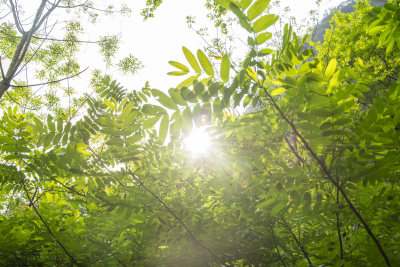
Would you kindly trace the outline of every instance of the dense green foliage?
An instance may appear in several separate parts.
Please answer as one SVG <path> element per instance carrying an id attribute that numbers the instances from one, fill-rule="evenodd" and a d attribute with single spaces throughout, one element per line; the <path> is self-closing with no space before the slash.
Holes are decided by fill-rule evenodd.
<path id="1" fill-rule="evenodd" d="M 81 117 L 50 114 L 44 119 L 33 112 L 24 113 L 17 106 L 3 105 L 3 114 L 0 120 L 0 211 L 0 265 L 37 266 L 74 264 L 80 266 L 382 266 L 399 266 L 400 212 L 400 133 L 400 84 L 398 78 L 400 59 L 400 9 L 399 2 L 390 2 L 383 8 L 370 8 L 366 2 L 359 2 L 355 13 L 334 15 L 335 26 L 325 37 L 330 40 L 311 49 L 303 49 L 309 38 L 296 36 L 289 24 L 285 26 L 281 49 L 273 50 L 264 45 L 271 35 L 267 30 L 279 17 L 266 11 L 269 1 L 262 0 L 216 1 L 238 17 L 240 24 L 249 34 L 249 52 L 239 69 L 232 67 L 230 56 L 226 53 L 211 61 L 200 49 L 196 54 L 183 46 L 183 53 L 189 64 L 169 61 L 174 70 L 169 75 L 182 76 L 182 82 L 174 88 L 163 91 L 146 86 L 139 90 L 129 90 L 122 87 L 109 76 L 98 75 L 94 83 L 96 93 L 86 96 Z M 194 127 L 206 126 L 214 145 L 207 153 L 194 158 L 183 149 L 182 141 Z M 230 110 L 255 106 L 258 111 L 239 116 L 233 116 Z"/>

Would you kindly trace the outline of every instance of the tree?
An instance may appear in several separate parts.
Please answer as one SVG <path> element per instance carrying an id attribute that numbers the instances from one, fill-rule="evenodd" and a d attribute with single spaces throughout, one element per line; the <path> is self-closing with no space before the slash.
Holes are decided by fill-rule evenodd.
<path id="1" fill-rule="evenodd" d="M 84 30 L 81 24 L 80 15 L 94 22 L 100 13 L 110 14 L 117 13 L 122 15 L 128 14 L 130 10 L 124 4 L 117 11 L 112 4 L 103 9 L 94 5 L 92 1 L 49 1 L 45 0 L 38 2 L 38 6 L 29 2 L 23 2 L 24 6 L 37 8 L 32 17 L 24 18 L 25 10 L 13 0 L 3 2 L 1 12 L 3 16 L 1 27 L 2 50 L 1 63 L 0 100 L 6 92 L 10 102 L 15 102 L 25 94 L 24 103 L 31 98 L 36 99 L 31 105 L 27 104 L 22 106 L 37 109 L 36 104 L 41 102 L 31 89 L 46 86 L 53 89 L 64 90 L 69 97 L 69 106 L 72 106 L 71 99 L 74 94 L 73 88 L 62 86 L 60 82 L 78 76 L 88 68 L 82 71 L 77 58 L 81 43 L 98 44 L 107 64 L 111 64 L 111 59 L 117 51 L 119 41 L 118 36 L 104 36 L 95 41 L 91 40 L 82 40 L 78 37 Z M 121 60 L 118 65 L 123 72 L 135 71 L 141 67 L 141 62 L 131 55 Z M 58 22 L 53 18 L 53 14 L 69 14 L 69 19 L 63 22 Z M 49 91 L 48 97 L 50 104 L 52 99 L 58 99 L 54 91 Z M 10 86 L 15 90 L 9 94 Z M 65 36 L 59 37 L 63 32 Z M 25 77 L 21 79 L 23 73 Z M 42 104 L 47 104 L 43 100 Z"/>
<path id="2" fill-rule="evenodd" d="M 396 81 L 372 99 L 373 106 L 365 106 L 360 102 L 371 90 L 349 64 L 338 65 L 339 59 L 330 59 L 326 65 L 325 55 L 304 47 L 308 37 L 299 38 L 290 25 L 285 25 L 281 49 L 272 51 L 265 45 L 269 35 L 266 30 L 278 19 L 276 15 L 266 13 L 267 1 L 218 1 L 222 6 L 237 16 L 253 41 L 249 52 L 239 70 L 233 71 L 230 57 L 226 52 L 217 64 L 200 50 L 195 53 L 184 47 L 183 53 L 188 63 L 169 62 L 176 70 L 169 74 L 183 77 L 183 82 L 165 92 L 146 85 L 141 89 L 129 91 L 107 76 L 96 81 L 94 94 L 88 97 L 83 116 L 75 120 L 60 116 L 56 118 L 50 115 L 44 120 L 34 114 L 21 113 L 17 107 L 7 107 L 0 121 L 1 154 L 0 171 L 2 212 L 0 216 L 0 262 L 5 265 L 73 264 L 77 265 L 234 266 L 359 265 L 394 266 L 398 263 L 399 213 L 399 101 L 400 86 Z M 380 44 L 387 47 L 398 39 L 391 29 L 398 21 L 399 4 L 394 2 L 381 9 L 373 9 L 377 18 L 369 27 L 369 32 L 386 36 Z M 181 141 L 195 126 L 208 125 L 207 131 L 212 135 L 215 149 L 193 161 L 182 148 Z M 263 106 L 261 110 L 241 116 L 233 116 L 229 109 L 249 105 Z M 391 56 L 399 58 L 398 51 L 392 48 Z"/>

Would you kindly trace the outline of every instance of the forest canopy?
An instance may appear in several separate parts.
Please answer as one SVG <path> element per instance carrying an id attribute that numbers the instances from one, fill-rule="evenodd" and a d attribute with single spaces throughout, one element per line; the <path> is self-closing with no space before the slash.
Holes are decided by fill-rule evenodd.
<path id="1" fill-rule="evenodd" d="M 0 266 L 365 266 L 399 266 L 400 259 L 400 0 L 387 1 L 383 7 L 372 7 L 367 0 L 357 1 L 351 13 L 334 12 L 323 42 L 313 42 L 314 28 L 302 29 L 300 34 L 290 22 L 282 25 L 269 0 L 204 0 L 212 24 L 229 40 L 232 24 L 246 33 L 246 55 L 238 59 L 233 48 L 217 39 L 196 51 L 189 47 L 182 47 L 183 63 L 171 58 L 169 75 L 180 77 L 181 81 L 172 88 L 153 88 L 150 80 L 138 88 L 126 88 L 115 78 L 93 66 L 90 84 L 91 91 L 80 94 L 80 83 L 73 83 L 74 79 L 86 71 L 78 63 L 80 43 L 96 44 L 104 64 L 120 73 L 137 73 L 143 65 L 133 54 L 118 57 L 119 35 L 100 36 L 98 40 L 84 40 L 79 37 L 87 20 L 94 23 L 99 17 L 112 14 L 129 15 L 128 6 L 96 6 L 97 1 L 47 0 L 37 1 L 37 11 L 27 19 L 21 19 L 25 12 L 15 0 L 1 0 L 0 36 L 1 70 L 0 95 Z M 141 14 L 147 21 L 157 15 L 157 9 L 163 2 L 148 0 Z M 64 37 L 52 38 L 52 27 L 60 27 Z M 55 14 L 75 18 L 58 22 Z M 38 87 L 48 87 L 47 93 L 38 93 Z"/>

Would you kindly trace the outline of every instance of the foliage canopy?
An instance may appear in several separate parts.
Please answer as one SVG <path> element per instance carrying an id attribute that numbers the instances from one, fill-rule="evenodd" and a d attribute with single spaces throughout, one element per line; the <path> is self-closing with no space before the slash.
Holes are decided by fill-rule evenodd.
<path id="1" fill-rule="evenodd" d="M 201 50 L 194 53 L 184 46 L 182 51 L 188 63 L 169 62 L 174 69 L 169 75 L 182 76 L 182 83 L 164 92 L 146 85 L 141 90 L 127 90 L 109 76 L 99 77 L 94 84 L 95 94 L 85 96 L 82 117 L 73 117 L 54 112 L 44 118 L 33 112 L 25 112 L 15 105 L 3 104 L 0 122 L 0 265 L 17 265 L 184 266 L 308 266 L 395 266 L 399 264 L 400 212 L 400 133 L 400 85 L 398 77 L 400 60 L 400 5 L 398 1 L 389 2 L 382 8 L 372 8 L 364 1 L 358 3 L 354 14 L 336 14 L 325 42 L 306 49 L 307 36 L 299 37 L 289 25 L 285 25 L 281 48 L 274 50 L 265 45 L 271 34 L 267 31 L 279 18 L 267 10 L 268 0 L 219 0 L 218 4 L 236 16 L 240 24 L 248 33 L 249 51 L 238 70 L 227 52 L 212 60 Z M 182 140 L 195 127 L 206 126 L 213 140 L 213 149 L 194 160 L 182 148 Z M 239 107 L 243 108 L 257 107 L 256 111 L 235 117 L 230 111 Z M 2 49 L 16 49 L 11 39 L 1 38 Z M 12 24 L 6 30 L 14 31 Z"/>

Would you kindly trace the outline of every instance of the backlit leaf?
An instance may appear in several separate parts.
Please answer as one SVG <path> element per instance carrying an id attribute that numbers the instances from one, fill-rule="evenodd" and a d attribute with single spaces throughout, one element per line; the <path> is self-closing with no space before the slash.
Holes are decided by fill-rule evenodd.
<path id="1" fill-rule="evenodd" d="M 169 116 L 168 114 L 164 114 L 162 117 L 159 130 L 159 138 L 162 143 L 164 143 L 168 132 L 169 122 Z"/>
<path id="2" fill-rule="evenodd" d="M 254 19 L 263 13 L 266 8 L 268 7 L 270 0 L 256 0 L 254 4 L 250 7 L 247 13 L 248 15 L 249 20 L 253 20 Z"/>
<path id="3" fill-rule="evenodd" d="M 170 109 L 174 109 L 174 110 L 178 109 L 178 107 L 176 103 L 164 93 L 161 91 L 157 89 L 152 89 L 151 91 L 153 96 L 157 99 L 158 103 L 159 102 L 165 107 Z"/>
<path id="4" fill-rule="evenodd" d="M 183 52 L 187 60 L 192 67 L 197 73 L 201 73 L 201 70 L 199 65 L 195 57 L 191 52 L 190 50 L 185 47 L 182 47 Z"/>
<path id="5" fill-rule="evenodd" d="M 254 23 L 253 28 L 256 33 L 260 32 L 266 29 L 275 23 L 279 18 L 279 16 L 273 14 L 269 14 L 263 16 L 256 21 Z"/>
<path id="6" fill-rule="evenodd" d="M 188 78 L 182 82 L 177 86 L 177 89 L 180 89 L 184 87 L 188 87 L 192 86 L 193 82 L 194 81 L 200 76 L 198 75 L 194 76 L 192 76 Z"/>
<path id="7" fill-rule="evenodd" d="M 207 56 L 202 52 L 204 51 L 198 50 L 197 52 L 197 56 L 202 67 L 206 73 L 210 76 L 214 76 L 214 71 L 212 65 L 209 60 Z"/>
<path id="8" fill-rule="evenodd" d="M 185 66 L 185 65 L 175 61 L 169 61 L 168 63 L 173 66 L 183 71 L 183 72 L 188 73 L 190 71 L 188 67 Z"/>
<path id="9" fill-rule="evenodd" d="M 230 55 L 226 54 L 222 57 L 220 73 L 221 79 L 225 82 L 227 82 L 229 79 L 229 74 L 231 65 L 230 61 L 229 56 Z"/>

